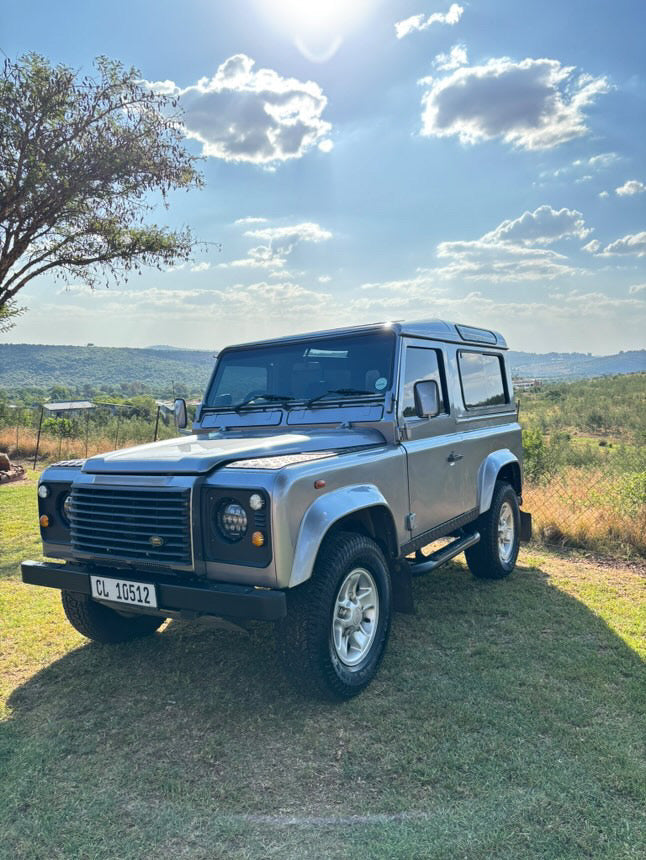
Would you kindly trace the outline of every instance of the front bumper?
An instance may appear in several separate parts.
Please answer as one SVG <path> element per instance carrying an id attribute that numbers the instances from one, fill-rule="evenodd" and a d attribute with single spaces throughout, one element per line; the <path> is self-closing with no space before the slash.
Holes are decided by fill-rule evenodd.
<path id="1" fill-rule="evenodd" d="M 103 568 L 91 572 L 156 586 L 159 610 L 179 611 L 186 610 L 202 614 L 229 617 L 271 621 L 286 617 L 286 596 L 284 591 L 268 589 L 258 589 L 253 586 L 206 582 L 181 583 L 169 576 L 161 575 L 153 579 L 139 572 L 124 574 L 123 570 L 112 570 Z M 70 563 L 60 564 L 44 562 L 26 561 L 21 564 L 22 579 L 24 583 L 51 587 L 91 595 L 90 572 L 82 566 Z"/>

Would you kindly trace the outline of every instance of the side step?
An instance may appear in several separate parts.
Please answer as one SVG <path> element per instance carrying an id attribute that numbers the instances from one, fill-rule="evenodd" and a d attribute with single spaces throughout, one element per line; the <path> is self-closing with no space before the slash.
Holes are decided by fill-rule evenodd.
<path id="1" fill-rule="evenodd" d="M 461 538 L 458 538 L 451 543 L 428 556 L 424 562 L 414 563 L 410 563 L 410 571 L 413 576 L 418 576 L 425 573 L 430 572 L 480 541 L 480 533 L 478 531 Z"/>

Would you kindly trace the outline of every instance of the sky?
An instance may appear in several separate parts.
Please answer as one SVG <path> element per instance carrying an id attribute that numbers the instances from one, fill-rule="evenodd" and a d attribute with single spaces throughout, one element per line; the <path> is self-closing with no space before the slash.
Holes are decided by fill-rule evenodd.
<path id="1" fill-rule="evenodd" d="M 646 347 L 646 57 L 643 47 L 646 15 L 644 0 L 460 0 L 234 0 L 43 2 L 4 3 L 0 20 L 0 47 L 11 59 L 31 50 L 87 73 L 99 54 L 134 65 L 157 90 L 178 95 L 183 110 L 187 149 L 203 158 L 204 189 L 170 195 L 170 208 L 157 207 L 150 217 L 174 229 L 187 224 L 199 240 L 210 243 L 189 264 L 166 271 L 151 269 L 119 286 L 92 290 L 81 282 L 66 284 L 44 276 L 28 285 L 19 298 L 30 309 L 3 340 L 15 342 L 145 346 L 159 344 L 217 350 L 230 343 L 367 322 L 435 317 L 502 330 L 512 348 L 537 352 L 578 351 L 602 354 Z"/>

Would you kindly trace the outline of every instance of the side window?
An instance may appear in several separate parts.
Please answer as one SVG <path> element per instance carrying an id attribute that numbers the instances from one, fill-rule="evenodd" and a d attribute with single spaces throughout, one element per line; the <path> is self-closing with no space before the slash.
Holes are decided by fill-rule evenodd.
<path id="1" fill-rule="evenodd" d="M 405 372 L 402 399 L 402 416 L 407 417 L 415 417 L 414 388 L 415 382 L 423 380 L 436 380 L 440 394 L 440 412 L 446 412 L 445 397 L 442 375 L 441 362 L 441 356 L 438 350 L 427 348 L 409 346 L 406 350 L 405 361 Z"/>
<path id="2" fill-rule="evenodd" d="M 484 407 L 499 405 L 508 402 L 502 370 L 501 356 L 460 350 L 458 358 L 459 369 L 465 406 L 469 408 Z"/>

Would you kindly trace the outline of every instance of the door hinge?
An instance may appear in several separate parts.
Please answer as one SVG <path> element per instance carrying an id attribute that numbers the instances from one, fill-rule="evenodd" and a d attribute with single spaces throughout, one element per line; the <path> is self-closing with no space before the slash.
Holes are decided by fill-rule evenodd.
<path id="1" fill-rule="evenodd" d="M 405 528 L 411 532 L 414 530 L 416 521 L 416 514 L 411 512 L 412 513 L 407 514 L 405 518 Z"/>

